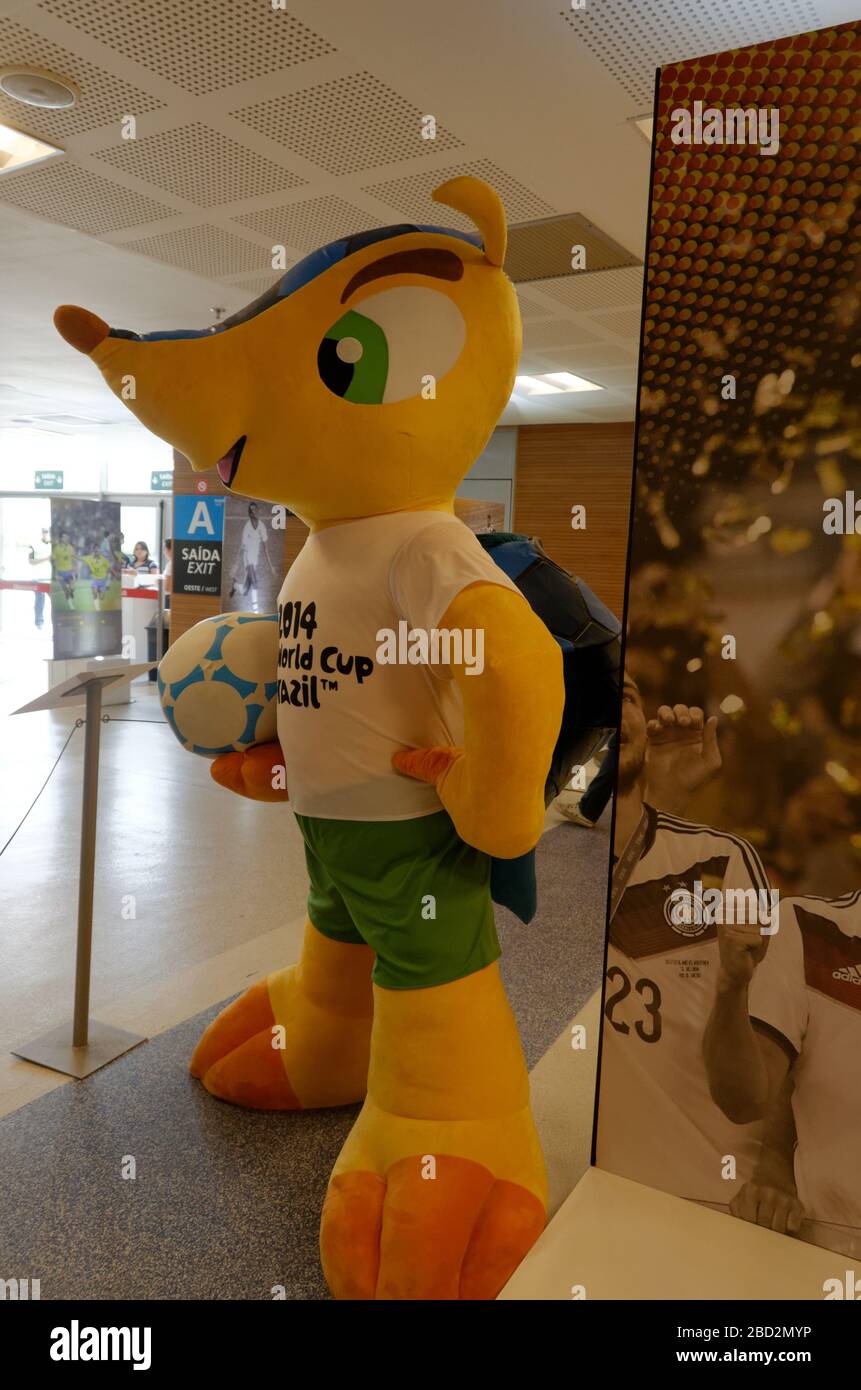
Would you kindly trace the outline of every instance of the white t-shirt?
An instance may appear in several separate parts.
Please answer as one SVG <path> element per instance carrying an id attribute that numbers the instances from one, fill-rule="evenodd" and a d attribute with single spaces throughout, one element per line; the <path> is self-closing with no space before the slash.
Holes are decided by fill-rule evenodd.
<path id="1" fill-rule="evenodd" d="M 261 520 L 255 528 L 250 519 L 244 525 L 241 540 L 241 548 L 244 554 L 246 564 L 253 567 L 257 565 L 261 546 L 267 544 L 266 528 Z"/>
<path id="2" fill-rule="evenodd" d="M 707 888 L 767 890 L 767 878 L 753 847 L 739 837 L 672 817 L 648 807 L 648 828 L 643 852 L 632 873 L 610 927 L 605 988 L 597 1136 L 597 1164 L 632 1180 L 692 1199 L 724 1205 L 750 1175 L 757 1148 L 759 1125 L 734 1125 L 711 1099 L 702 1052 L 703 1034 L 712 1008 L 719 965 L 717 929 L 713 922 L 673 925 L 668 900 L 682 887 L 692 893 L 695 880 Z M 726 1156 L 734 1156 L 736 1179 L 722 1177 Z"/>
<path id="3" fill-rule="evenodd" d="M 321 818 L 372 821 L 412 819 L 441 810 L 435 787 L 395 771 L 391 759 L 400 750 L 463 743 L 463 716 L 461 696 L 445 662 L 433 664 L 387 663 L 379 660 L 380 634 L 391 633 L 395 651 L 406 653 L 413 629 L 431 635 L 456 595 L 475 582 L 489 582 L 519 592 L 460 521 L 448 513 L 423 511 L 391 514 L 337 525 L 311 534 L 287 574 L 279 596 L 278 736 L 285 758 L 289 799 L 296 812 Z"/>
<path id="4" fill-rule="evenodd" d="M 795 1174 L 799 1198 L 809 1219 L 857 1233 L 861 1227 L 861 891 L 833 900 L 811 897 L 788 898 L 781 901 L 780 926 L 752 980 L 749 996 L 749 1014 L 782 1036 L 795 1054 L 792 1105 L 798 1141 L 795 1158 Z"/>

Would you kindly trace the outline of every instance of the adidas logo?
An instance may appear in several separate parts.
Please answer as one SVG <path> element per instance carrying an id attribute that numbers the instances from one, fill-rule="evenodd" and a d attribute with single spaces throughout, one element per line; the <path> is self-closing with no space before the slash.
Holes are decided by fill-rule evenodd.
<path id="1" fill-rule="evenodd" d="M 861 986 L 861 965 L 848 965 L 833 972 L 833 979 L 846 981 Z"/>

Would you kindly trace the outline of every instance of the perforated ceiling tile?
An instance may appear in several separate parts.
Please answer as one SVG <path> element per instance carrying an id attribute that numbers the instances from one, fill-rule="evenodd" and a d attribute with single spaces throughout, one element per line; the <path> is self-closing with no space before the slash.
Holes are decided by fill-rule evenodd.
<path id="1" fill-rule="evenodd" d="M 39 7 L 186 91 L 198 96 L 319 58 L 337 51 L 332 45 L 269 0 L 133 0 L 40 0 Z"/>
<path id="2" fill-rule="evenodd" d="M 198 225 L 124 243 L 124 248 L 210 278 L 216 278 L 256 271 L 262 275 L 269 268 L 266 251 L 216 226 Z"/>
<path id="3" fill-rule="evenodd" d="M 57 159 L 22 171 L 5 175 L 0 180 L 0 200 L 26 209 L 49 220 L 97 236 L 136 227 L 175 215 L 174 210 L 136 192 L 128 190 L 65 159 Z"/>
<path id="4" fill-rule="evenodd" d="M 80 100 L 69 111 L 51 111 L 25 106 L 0 94 L 0 118 L 13 126 L 38 135 L 53 136 L 62 144 L 63 138 L 111 125 L 119 127 L 122 116 L 128 113 L 141 114 L 159 109 L 164 105 L 155 97 L 90 63 L 68 50 L 17 24 L 13 19 L 0 18 L 0 55 L 3 67 L 17 64 L 51 69 L 72 79 L 80 89 Z"/>
<path id="5" fill-rule="evenodd" d="M 249 302 L 272 287 L 280 279 L 284 272 L 276 273 L 271 271 L 267 274 L 261 275 L 257 274 L 227 277 L 223 277 L 223 283 L 248 293 Z"/>
<path id="6" fill-rule="evenodd" d="M 636 343 L 630 352 L 614 345 L 591 345 L 584 347 L 575 344 L 568 348 L 560 347 L 554 354 L 554 359 L 560 363 L 560 370 L 568 370 L 589 378 L 590 372 L 598 369 L 630 366 L 637 361 Z"/>
<path id="7" fill-rule="evenodd" d="M 113 144 L 94 153 L 94 157 L 201 207 L 212 207 L 250 197 L 263 196 L 301 186 L 304 180 L 202 123 L 191 124 L 140 139 L 118 140 Z"/>
<path id="8" fill-rule="evenodd" d="M 569 320 L 528 323 L 524 325 L 524 344 L 535 352 L 561 345 L 585 344 L 601 341 L 600 336 L 589 328 Z"/>
<path id="9" fill-rule="evenodd" d="M 539 282 L 543 294 L 577 312 L 601 309 L 640 307 L 642 300 L 643 267 L 633 267 L 614 270 L 587 272 L 571 275 L 567 279 Z"/>
<path id="10" fill-rule="evenodd" d="M 632 309 L 612 313 L 592 316 L 590 321 L 598 327 L 624 338 L 639 340 L 641 317 L 641 309 Z"/>
<path id="11" fill-rule="evenodd" d="M 576 9 L 569 7 L 559 10 L 560 17 L 576 39 L 587 47 L 604 68 L 619 82 L 640 113 L 652 109 L 656 68 L 699 54 L 746 46 L 782 34 L 815 29 L 822 21 L 812 0 L 723 0 L 718 4 L 693 3 L 689 0 L 636 0 L 598 0 Z"/>
<path id="12" fill-rule="evenodd" d="M 637 370 L 636 365 L 631 369 L 607 367 L 597 368 L 595 379 L 610 390 L 621 393 L 635 392 L 637 384 Z"/>
<path id="13" fill-rule="evenodd" d="M 289 150 L 332 174 L 345 174 L 460 148 L 463 143 L 440 125 L 434 139 L 422 139 L 422 111 L 368 72 L 360 72 L 230 112 L 233 117 Z"/>
<path id="14" fill-rule="evenodd" d="M 509 222 L 521 222 L 554 214 L 556 210 L 489 160 L 483 159 L 435 170 L 413 174 L 368 186 L 363 191 L 387 204 L 401 217 L 419 222 L 456 227 L 466 230 L 475 230 L 468 218 L 431 200 L 431 193 L 438 186 L 457 176 L 470 175 L 487 180 L 496 190 L 502 199 Z"/>
<path id="15" fill-rule="evenodd" d="M 557 310 L 547 305 L 539 302 L 524 294 L 521 286 L 517 286 L 517 292 L 521 315 L 524 321 L 553 318 Z"/>
<path id="16" fill-rule="evenodd" d="M 324 196 L 305 201 L 244 214 L 232 220 L 272 240 L 273 244 L 282 244 L 309 251 L 346 235 L 381 225 L 378 219 L 336 196 Z"/>

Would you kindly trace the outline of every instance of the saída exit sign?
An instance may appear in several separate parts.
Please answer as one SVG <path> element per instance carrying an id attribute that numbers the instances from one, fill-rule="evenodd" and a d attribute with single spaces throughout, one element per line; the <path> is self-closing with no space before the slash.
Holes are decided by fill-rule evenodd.
<path id="1" fill-rule="evenodd" d="M 64 481 L 64 474 L 62 470 L 35 470 L 34 484 L 35 490 L 47 490 L 58 491 L 63 489 Z"/>

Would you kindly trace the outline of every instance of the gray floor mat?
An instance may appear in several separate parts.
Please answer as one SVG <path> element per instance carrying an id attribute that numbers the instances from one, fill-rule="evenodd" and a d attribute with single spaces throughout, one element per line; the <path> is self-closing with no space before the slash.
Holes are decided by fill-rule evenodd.
<path id="1" fill-rule="evenodd" d="M 187 1060 L 203 1027 L 223 1005 L 217 1005 L 148 1042 L 82 1083 L 61 1087 L 0 1121 L 0 1278 L 40 1278 L 42 1299 L 267 1299 L 280 1284 L 290 1300 L 327 1298 L 318 1257 L 318 1223 L 329 1170 L 350 1127 L 356 1108 L 283 1115 L 244 1111 L 211 1099 L 187 1074 Z M 501 910 L 498 914 L 506 986 L 518 1020 L 529 1065 L 533 1065 L 598 985 L 601 971 L 608 840 L 605 824 L 594 833 L 563 824 L 546 833 L 539 848 L 540 912 L 528 927 Z M 121 1176 L 130 1159 L 135 1161 L 136 1177 Z"/>

